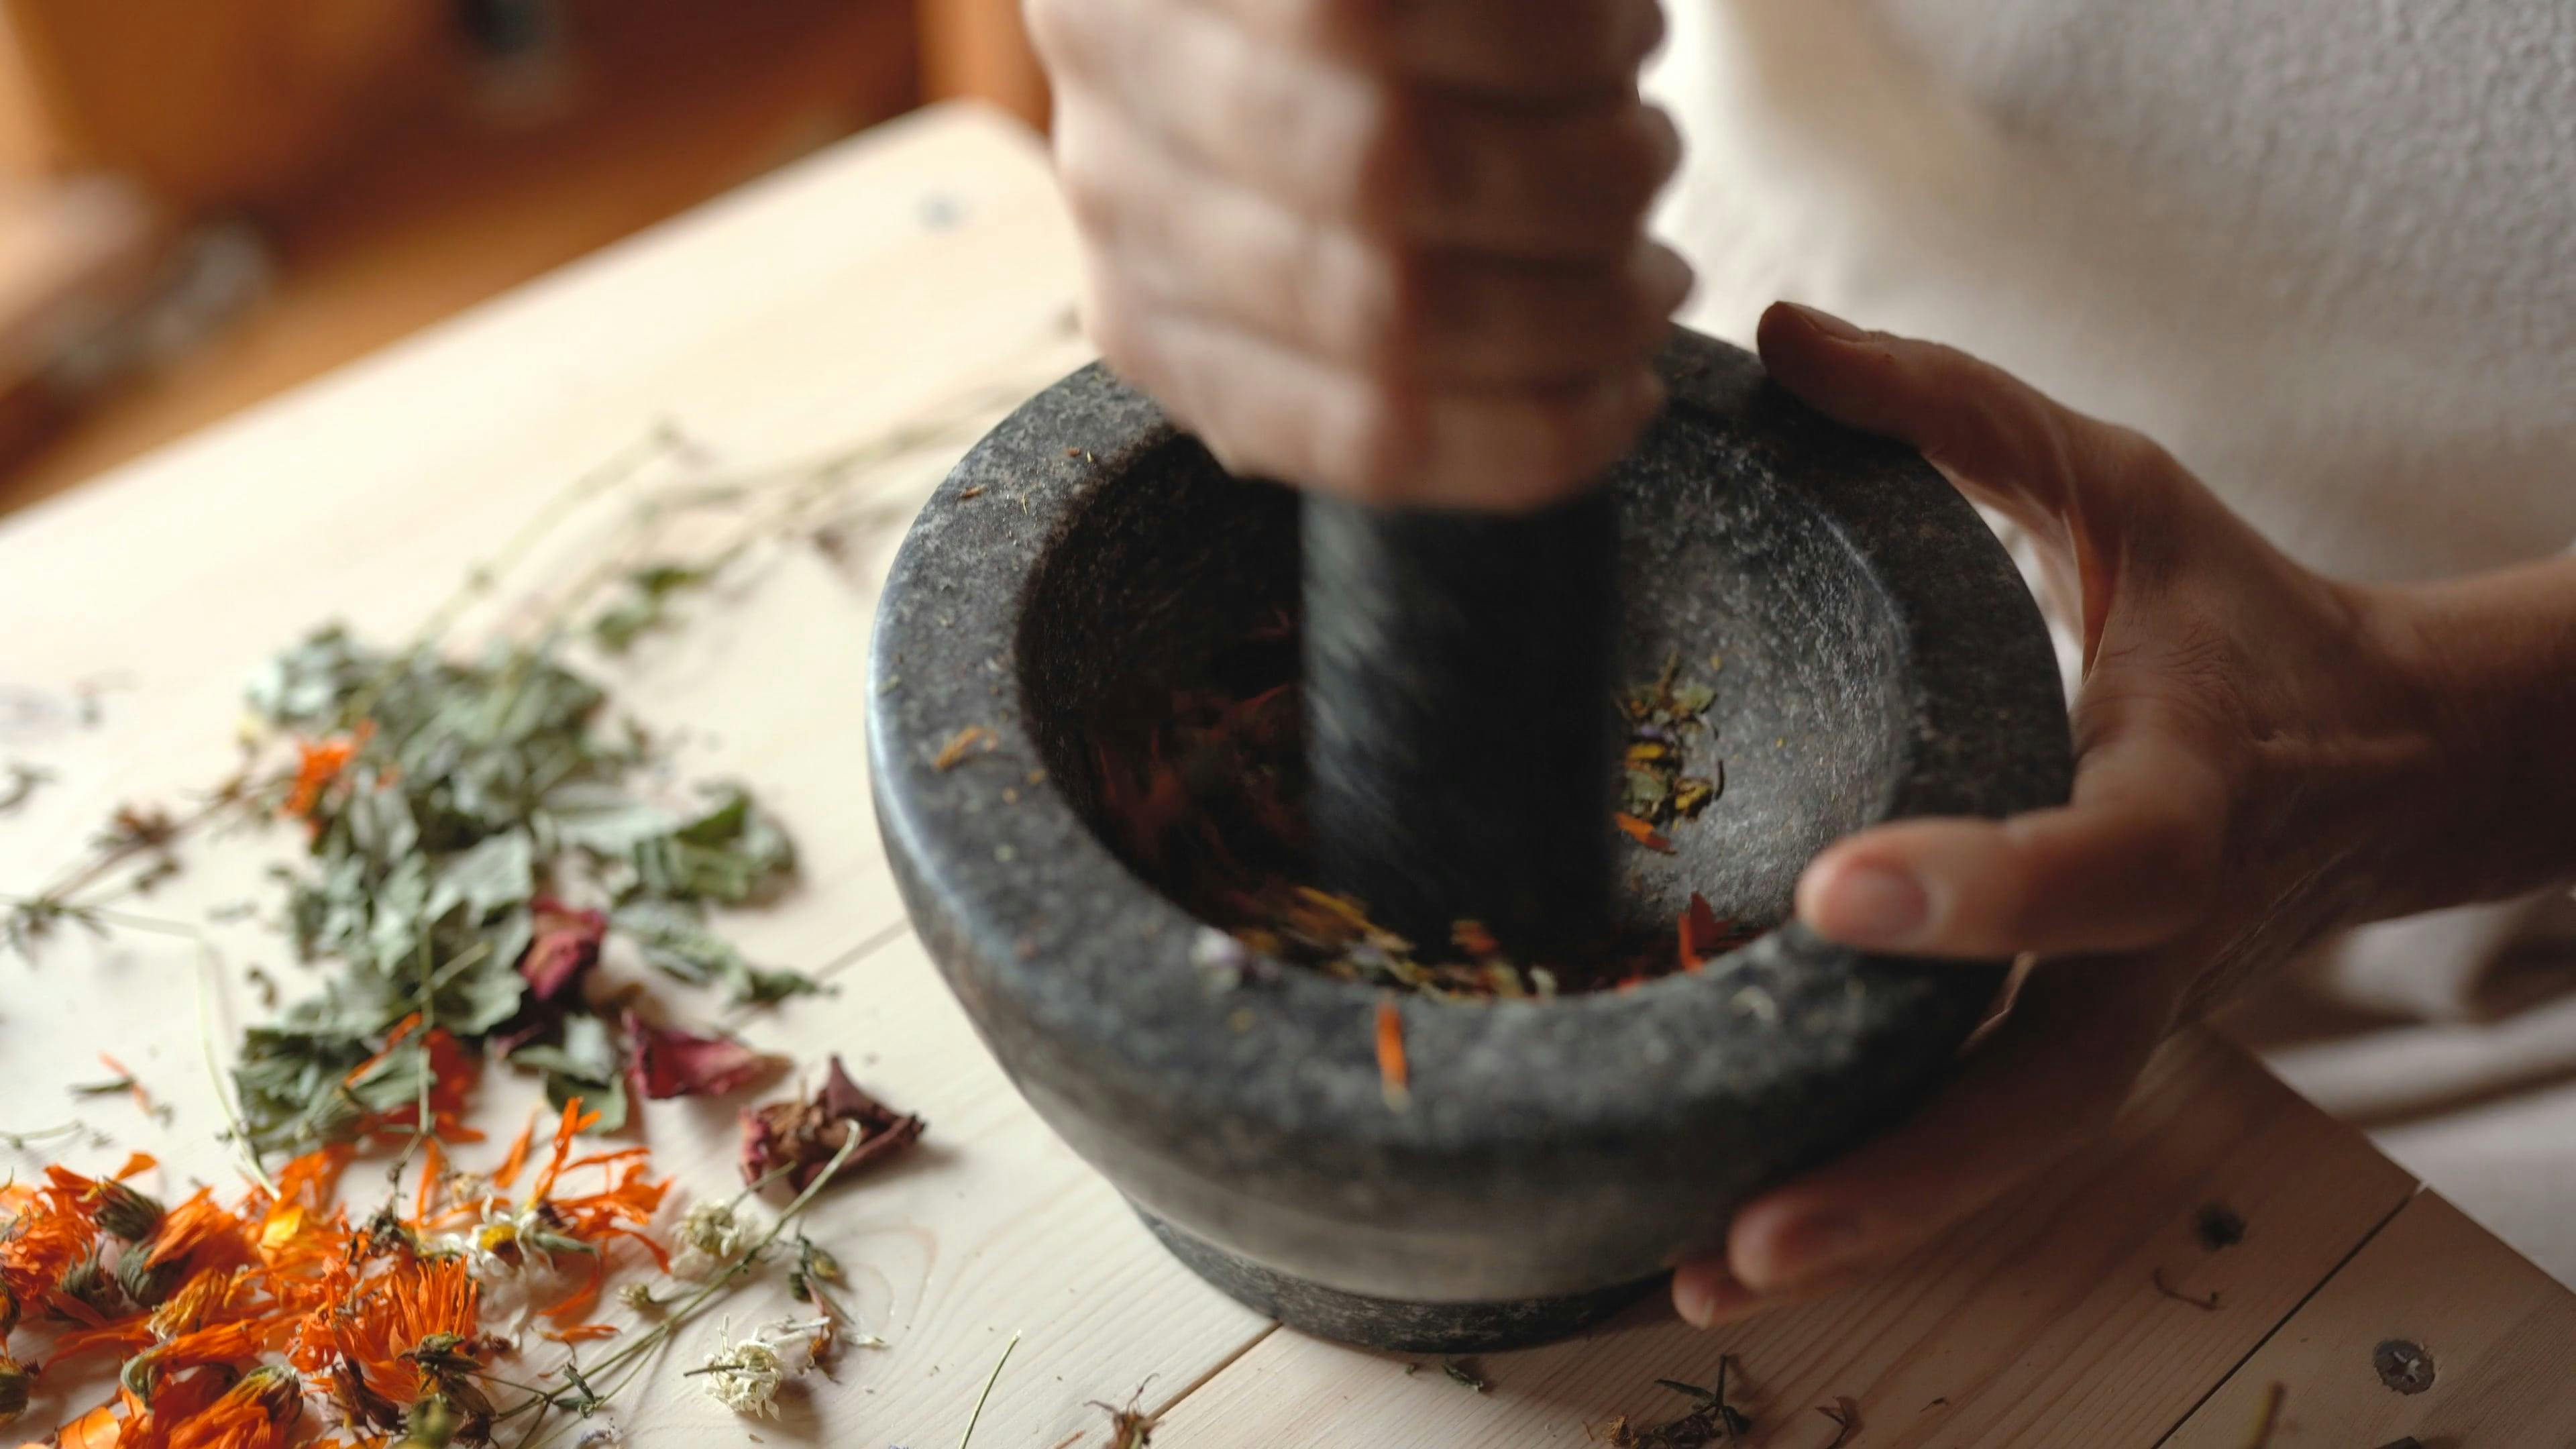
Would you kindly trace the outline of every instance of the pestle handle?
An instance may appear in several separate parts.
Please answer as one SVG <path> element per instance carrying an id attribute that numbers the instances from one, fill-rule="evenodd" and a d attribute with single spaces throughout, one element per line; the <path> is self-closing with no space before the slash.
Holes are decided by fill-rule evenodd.
<path id="1" fill-rule="evenodd" d="M 1429 951 L 1447 944 L 1455 920 L 1478 919 L 1519 959 L 1558 959 L 1607 933 L 1611 882 L 1617 590 L 1615 503 L 1606 487 L 1522 517 L 1390 509 L 1309 493 L 1302 502 L 1305 691 L 1311 783 L 1310 812 L 1324 882 L 1363 901 L 1376 919 Z"/>

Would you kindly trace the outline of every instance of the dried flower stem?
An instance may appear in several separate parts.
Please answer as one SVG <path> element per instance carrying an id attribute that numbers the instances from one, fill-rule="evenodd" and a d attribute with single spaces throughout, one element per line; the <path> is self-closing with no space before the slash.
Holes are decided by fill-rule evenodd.
<path id="1" fill-rule="evenodd" d="M 966 1428 L 960 1439 L 958 1449 L 968 1449 L 984 1407 L 1008 1360 L 1022 1336 L 1016 1331 L 1005 1347 L 980 1392 Z"/>
<path id="2" fill-rule="evenodd" d="M 228 1133 L 249 1176 L 274 1195 L 276 1188 L 251 1147 L 248 1129 L 232 1098 L 223 1074 L 213 1032 L 210 982 L 222 976 L 222 957 L 209 936 L 202 929 L 187 923 L 94 907 L 76 907 L 82 919 L 105 926 L 175 937 L 191 942 L 198 952 L 200 969 L 194 981 L 201 1050 L 215 1101 L 225 1117 Z M 0 905 L 23 906 L 38 904 L 24 898 L 0 896 Z"/>
<path id="3" fill-rule="evenodd" d="M 759 1240 L 732 1258 L 702 1288 L 675 1303 L 659 1323 L 587 1371 L 568 1364 L 566 1374 L 575 1377 L 575 1386 L 539 1393 L 493 1416 L 495 1426 L 532 1410 L 539 1415 L 516 1449 L 541 1449 L 554 1435 L 536 1433 L 545 1411 L 560 1406 L 569 1392 L 588 1409 L 610 1401 L 642 1371 L 642 1357 L 662 1347 L 684 1323 L 750 1268 L 780 1236 L 789 1222 L 800 1214 L 860 1145 L 855 1134 L 835 1155 L 823 1174 L 790 1201 Z M 622 1370 L 626 1373 L 602 1390 L 590 1390 L 587 1382 Z"/>

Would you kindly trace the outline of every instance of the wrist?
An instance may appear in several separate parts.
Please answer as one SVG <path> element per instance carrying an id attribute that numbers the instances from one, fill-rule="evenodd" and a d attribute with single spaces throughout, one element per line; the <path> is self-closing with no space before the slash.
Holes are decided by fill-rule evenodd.
<path id="1" fill-rule="evenodd" d="M 2397 824 L 2408 833 L 2407 880 L 2397 885 L 2410 910 L 2505 898 L 2576 878 L 2576 561 L 2564 559 L 2440 584 L 2371 590 L 2366 597 L 2380 651 L 2431 741 L 2412 819 Z"/>

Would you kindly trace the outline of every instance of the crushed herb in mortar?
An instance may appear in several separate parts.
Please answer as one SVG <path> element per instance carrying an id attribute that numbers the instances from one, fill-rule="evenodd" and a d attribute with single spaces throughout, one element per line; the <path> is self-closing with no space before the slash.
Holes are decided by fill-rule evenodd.
<path id="1" fill-rule="evenodd" d="M 1697 895 L 1671 927 L 1632 931 L 1582 960 L 1534 961 L 1515 959 L 1482 921 L 1457 920 L 1446 942 L 1413 942 L 1373 921 L 1363 901 L 1313 885 L 1312 850 L 1302 806 L 1305 784 L 1295 619 L 1275 610 L 1212 660 L 1206 675 L 1226 686 L 1185 689 L 1136 707 L 1143 724 L 1102 731 L 1093 743 L 1097 812 L 1122 855 L 1169 894 L 1233 937 L 1253 959 L 1282 961 L 1383 990 L 1455 1000 L 1532 999 L 1621 987 L 1700 966 L 1761 933 L 1718 915 Z M 1693 765 L 1710 745 L 1713 688 L 1683 681 L 1678 655 L 1653 679 L 1614 701 L 1627 728 L 1626 804 L 1611 822 L 1650 850 L 1674 851 L 1665 829 L 1695 821 L 1718 796 L 1721 785 Z M 967 725 L 931 763 L 943 771 L 966 759 L 982 732 Z M 1400 1096 L 1402 1072 L 1384 1069 L 1391 1101 Z M 1388 1069 L 1387 1029 L 1380 1020 L 1379 1064 Z M 1228 978 L 1242 979 L 1244 961 L 1219 962 Z"/>

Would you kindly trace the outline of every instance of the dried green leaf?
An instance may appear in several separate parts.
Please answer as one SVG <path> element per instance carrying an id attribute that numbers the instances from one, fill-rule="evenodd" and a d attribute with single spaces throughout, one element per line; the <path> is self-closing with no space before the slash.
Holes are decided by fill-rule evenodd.
<path id="1" fill-rule="evenodd" d="M 821 989 L 818 983 L 799 972 L 753 967 L 734 946 L 707 930 L 700 909 L 687 901 L 647 898 L 621 905 L 611 916 L 612 928 L 632 936 L 649 966 L 686 983 L 721 987 L 736 1002 L 771 1002 Z"/>
<path id="2" fill-rule="evenodd" d="M 526 905 L 536 892 L 535 863 L 531 838 L 525 831 L 513 830 L 487 837 L 468 849 L 448 858 L 438 865 L 436 885 L 429 897 L 425 912 L 432 920 L 443 918 L 460 903 L 467 908 L 466 921 L 476 924 L 501 910 Z"/>

